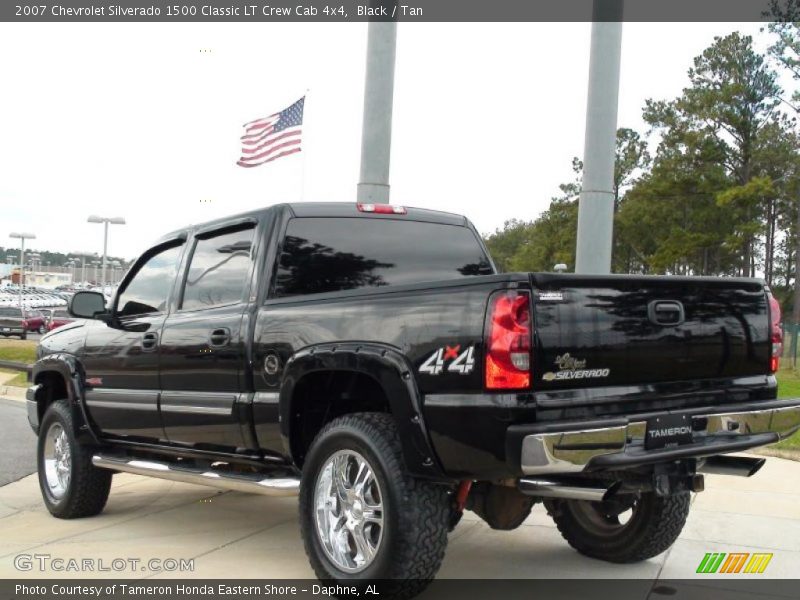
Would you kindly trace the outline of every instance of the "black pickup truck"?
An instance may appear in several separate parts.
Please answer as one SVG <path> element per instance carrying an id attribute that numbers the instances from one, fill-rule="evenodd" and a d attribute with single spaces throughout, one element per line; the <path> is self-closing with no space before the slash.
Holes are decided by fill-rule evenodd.
<path id="1" fill-rule="evenodd" d="M 800 400 L 777 400 L 776 370 L 780 348 L 779 307 L 762 281 L 751 279 L 498 273 L 474 227 L 463 216 L 387 205 L 318 203 L 280 205 L 180 230 L 163 237 L 133 264 L 108 308 L 101 294 L 80 291 L 71 299 L 70 313 L 81 319 L 42 337 L 27 399 L 29 419 L 38 436 L 39 482 L 46 507 L 58 518 L 90 517 L 104 509 L 114 472 L 125 472 L 269 495 L 300 495 L 300 525 L 309 560 L 320 579 L 351 584 L 382 578 L 397 581 L 397 594 L 412 595 L 434 577 L 443 559 L 448 535 L 466 508 L 497 529 L 515 529 L 541 501 L 570 545 L 586 555 L 614 562 L 641 561 L 665 551 L 678 537 L 689 511 L 689 493 L 703 490 L 703 472 L 752 476 L 764 459 L 726 455 L 778 441 L 800 427 Z"/>

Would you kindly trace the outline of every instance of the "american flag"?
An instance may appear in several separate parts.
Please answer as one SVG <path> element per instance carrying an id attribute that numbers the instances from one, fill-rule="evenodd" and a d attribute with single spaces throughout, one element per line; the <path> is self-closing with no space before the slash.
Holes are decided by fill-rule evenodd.
<path id="1" fill-rule="evenodd" d="M 304 104 L 305 97 L 301 97 L 298 101 L 281 111 L 264 118 L 249 122 L 244 125 L 245 131 L 242 137 L 242 155 L 237 164 L 243 167 L 254 167 L 300 151 Z"/>

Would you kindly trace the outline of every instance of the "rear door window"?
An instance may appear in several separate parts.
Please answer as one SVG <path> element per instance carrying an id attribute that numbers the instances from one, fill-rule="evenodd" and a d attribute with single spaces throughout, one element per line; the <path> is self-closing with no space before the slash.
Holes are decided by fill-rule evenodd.
<path id="1" fill-rule="evenodd" d="M 244 229 L 214 235 L 197 240 L 191 259 L 185 283 L 181 308 L 185 310 L 199 310 L 236 303 L 242 301 L 250 272 L 252 245 L 254 226 Z"/>
<path id="2" fill-rule="evenodd" d="M 289 221 L 278 261 L 274 297 L 282 297 L 450 279 L 494 273 L 493 269 L 477 237 L 471 229 L 463 226 L 395 219 L 343 218 L 296 218 Z"/>

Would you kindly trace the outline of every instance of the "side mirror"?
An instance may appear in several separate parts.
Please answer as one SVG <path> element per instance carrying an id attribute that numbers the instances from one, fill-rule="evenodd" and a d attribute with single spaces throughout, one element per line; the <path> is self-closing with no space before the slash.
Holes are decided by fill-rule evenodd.
<path id="1" fill-rule="evenodd" d="M 68 309 L 69 314 L 77 318 L 90 319 L 96 318 L 98 314 L 104 313 L 106 309 L 104 296 L 100 293 L 91 291 L 81 291 L 75 293 L 69 302 Z"/>

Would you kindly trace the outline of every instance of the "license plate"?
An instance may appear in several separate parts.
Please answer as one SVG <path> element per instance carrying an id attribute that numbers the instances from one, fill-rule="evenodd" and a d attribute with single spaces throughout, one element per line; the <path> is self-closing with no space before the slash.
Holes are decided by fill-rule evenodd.
<path id="1" fill-rule="evenodd" d="M 648 419 L 646 424 L 645 449 L 655 449 L 692 443 L 692 425 L 691 420 L 687 415 L 670 414 Z"/>

